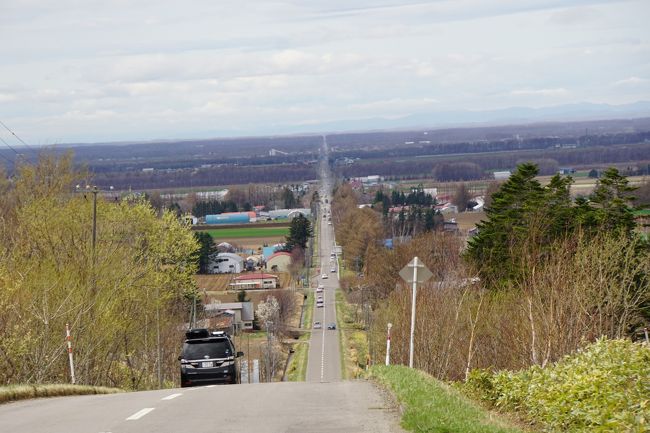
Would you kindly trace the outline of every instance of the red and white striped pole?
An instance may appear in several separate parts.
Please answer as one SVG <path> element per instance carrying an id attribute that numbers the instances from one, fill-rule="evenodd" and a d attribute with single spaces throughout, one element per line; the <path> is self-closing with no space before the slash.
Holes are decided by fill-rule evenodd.
<path id="1" fill-rule="evenodd" d="M 388 330 L 387 335 L 386 352 L 385 365 L 388 366 L 390 365 L 390 349 L 391 335 L 390 333 L 392 325 L 390 322 L 387 326 Z"/>
<path id="2" fill-rule="evenodd" d="M 69 362 L 71 377 L 71 383 L 74 384 L 76 383 L 74 368 L 72 349 L 70 329 L 68 323 L 66 323 L 66 337 Z"/>

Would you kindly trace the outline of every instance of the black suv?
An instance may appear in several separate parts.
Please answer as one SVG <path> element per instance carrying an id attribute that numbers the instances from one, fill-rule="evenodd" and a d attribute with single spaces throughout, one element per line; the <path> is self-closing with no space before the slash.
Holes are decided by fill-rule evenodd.
<path id="1" fill-rule="evenodd" d="M 216 383 L 235 384 L 240 382 L 239 370 L 236 358 L 243 356 L 243 352 L 235 352 L 234 345 L 229 335 L 222 332 L 210 332 L 206 329 L 193 329 L 186 332 L 186 339 L 183 345 L 182 354 L 178 358 L 181 364 L 181 386 L 185 387 Z"/>

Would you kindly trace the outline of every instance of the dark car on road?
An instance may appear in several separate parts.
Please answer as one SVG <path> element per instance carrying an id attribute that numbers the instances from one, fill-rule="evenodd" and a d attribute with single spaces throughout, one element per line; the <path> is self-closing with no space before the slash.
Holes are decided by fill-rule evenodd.
<path id="1" fill-rule="evenodd" d="M 182 352 L 179 358 L 181 370 L 181 387 L 187 387 L 208 384 L 234 384 L 239 383 L 240 378 L 238 364 L 236 358 L 243 356 L 243 352 L 236 352 L 231 337 L 223 332 L 211 332 L 206 329 L 193 329 L 186 332 L 186 338 L 184 342 Z"/>

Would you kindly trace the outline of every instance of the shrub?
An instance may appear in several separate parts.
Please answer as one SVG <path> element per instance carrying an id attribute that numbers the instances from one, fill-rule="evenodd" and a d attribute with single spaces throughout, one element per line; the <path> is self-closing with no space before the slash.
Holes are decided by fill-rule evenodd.
<path id="1" fill-rule="evenodd" d="M 624 340 L 601 339 L 545 368 L 535 366 L 519 372 L 501 371 L 493 374 L 483 370 L 474 370 L 469 377 L 465 388 L 502 409 L 520 411 L 531 420 L 539 423 L 548 431 L 587 432 L 635 432 L 650 431 L 650 347 Z"/>

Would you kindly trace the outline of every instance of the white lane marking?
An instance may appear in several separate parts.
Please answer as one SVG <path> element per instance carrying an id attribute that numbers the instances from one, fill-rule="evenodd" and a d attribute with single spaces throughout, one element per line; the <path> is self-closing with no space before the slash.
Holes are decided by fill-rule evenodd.
<path id="1" fill-rule="evenodd" d="M 321 365 L 321 374 L 320 381 L 323 382 L 324 380 L 324 376 L 325 354 L 325 325 L 326 327 L 325 320 L 325 307 L 323 307 L 322 328 L 322 344 Z M 323 295 L 323 299 L 325 298 Z"/>
<path id="2" fill-rule="evenodd" d="M 172 394 L 162 398 L 161 400 L 171 400 L 182 395 L 182 393 L 175 393 L 173 394 Z"/>
<path id="3" fill-rule="evenodd" d="M 205 388 L 211 388 L 217 386 L 215 385 L 209 385 L 205 386 Z"/>
<path id="4" fill-rule="evenodd" d="M 145 408 L 139 411 L 127 418 L 125 419 L 128 420 L 137 420 L 154 410 L 156 408 Z"/>

